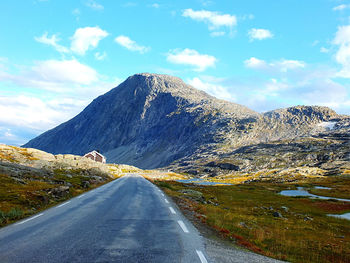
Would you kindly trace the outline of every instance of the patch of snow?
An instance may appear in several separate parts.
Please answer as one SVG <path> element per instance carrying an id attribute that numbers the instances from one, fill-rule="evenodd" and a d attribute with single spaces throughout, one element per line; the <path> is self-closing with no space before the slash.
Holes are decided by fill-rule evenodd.
<path id="1" fill-rule="evenodd" d="M 328 130 L 330 130 L 334 129 L 334 125 L 335 126 L 337 122 L 322 122 L 317 125 L 318 126 L 324 128 Z"/>

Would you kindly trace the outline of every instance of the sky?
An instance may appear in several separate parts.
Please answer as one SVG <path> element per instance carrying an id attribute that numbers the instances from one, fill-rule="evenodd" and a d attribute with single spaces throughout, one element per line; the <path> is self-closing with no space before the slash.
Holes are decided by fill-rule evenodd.
<path id="1" fill-rule="evenodd" d="M 259 112 L 297 105 L 317 105 L 328 106 L 342 114 L 350 114 L 350 0 L 309 0 L 305 1 L 289 0 L 179 0 L 175 1 L 155 0 L 132 1 L 114 0 L 2 0 L 0 7 L 0 143 L 21 145 L 45 131 L 65 122 L 83 110 L 93 99 L 115 87 L 131 75 L 143 72 L 170 74 L 181 78 L 187 83 L 221 99 L 241 104 Z"/>

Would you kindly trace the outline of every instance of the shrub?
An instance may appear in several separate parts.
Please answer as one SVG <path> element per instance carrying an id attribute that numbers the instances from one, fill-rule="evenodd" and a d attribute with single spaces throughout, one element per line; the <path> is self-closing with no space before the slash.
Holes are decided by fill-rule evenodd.
<path id="1" fill-rule="evenodd" d="M 162 187 L 167 188 L 171 190 L 174 190 L 174 188 L 168 183 L 160 181 L 160 182 L 157 183 L 159 187 Z"/>
<path id="2" fill-rule="evenodd" d="M 18 219 L 20 219 L 23 215 L 24 214 L 22 210 L 18 208 L 13 208 L 7 213 L 6 217 L 11 220 Z"/>

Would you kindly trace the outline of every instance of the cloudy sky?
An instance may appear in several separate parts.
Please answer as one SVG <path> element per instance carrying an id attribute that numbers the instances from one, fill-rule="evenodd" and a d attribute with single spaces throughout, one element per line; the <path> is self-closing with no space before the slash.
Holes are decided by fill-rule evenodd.
<path id="1" fill-rule="evenodd" d="M 350 114 L 350 0 L 309 0 L 300 2 L 295 0 L 239 0 L 235 1 L 195 0 L 160 1 L 87 0 L 16 0 L 18 1 L 0 1 L 0 143 L 19 145 L 47 130 L 52 128 L 76 115 L 96 97 L 116 86 L 130 75 L 142 72 L 160 73 L 178 76 L 186 82 L 219 98 L 242 104 L 260 112 L 299 104 L 328 106 L 340 113 Z"/>

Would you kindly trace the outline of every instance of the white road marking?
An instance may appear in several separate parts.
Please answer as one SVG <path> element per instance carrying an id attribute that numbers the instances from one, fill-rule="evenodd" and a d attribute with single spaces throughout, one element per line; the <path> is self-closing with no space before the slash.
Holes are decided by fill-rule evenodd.
<path id="1" fill-rule="evenodd" d="M 171 207 L 169 207 L 170 210 L 172 214 L 176 214 L 175 210 Z"/>
<path id="2" fill-rule="evenodd" d="M 183 232 L 188 233 L 189 233 L 188 229 L 187 228 L 182 220 L 178 220 L 180 221 L 177 221 L 181 228 L 182 228 Z"/>
<path id="3" fill-rule="evenodd" d="M 61 207 L 71 202 L 72 201 L 67 201 L 69 202 L 66 202 L 58 206 L 59 207 Z"/>
<path id="4" fill-rule="evenodd" d="M 82 198 L 82 197 L 86 195 L 84 194 L 83 194 L 79 196 L 78 199 Z"/>
<path id="5" fill-rule="evenodd" d="M 34 216 L 28 219 L 18 223 L 15 224 L 18 225 L 19 225 L 34 219 L 43 215 L 43 213 L 40 214 L 35 216 Z"/>
<path id="6" fill-rule="evenodd" d="M 163 200 L 167 203 L 168 203 L 170 202 L 166 199 Z"/>
<path id="7" fill-rule="evenodd" d="M 202 263 L 208 263 L 208 262 L 205 257 L 203 253 L 201 252 L 203 251 L 197 250 L 196 251 L 196 252 L 200 259 Z"/>

